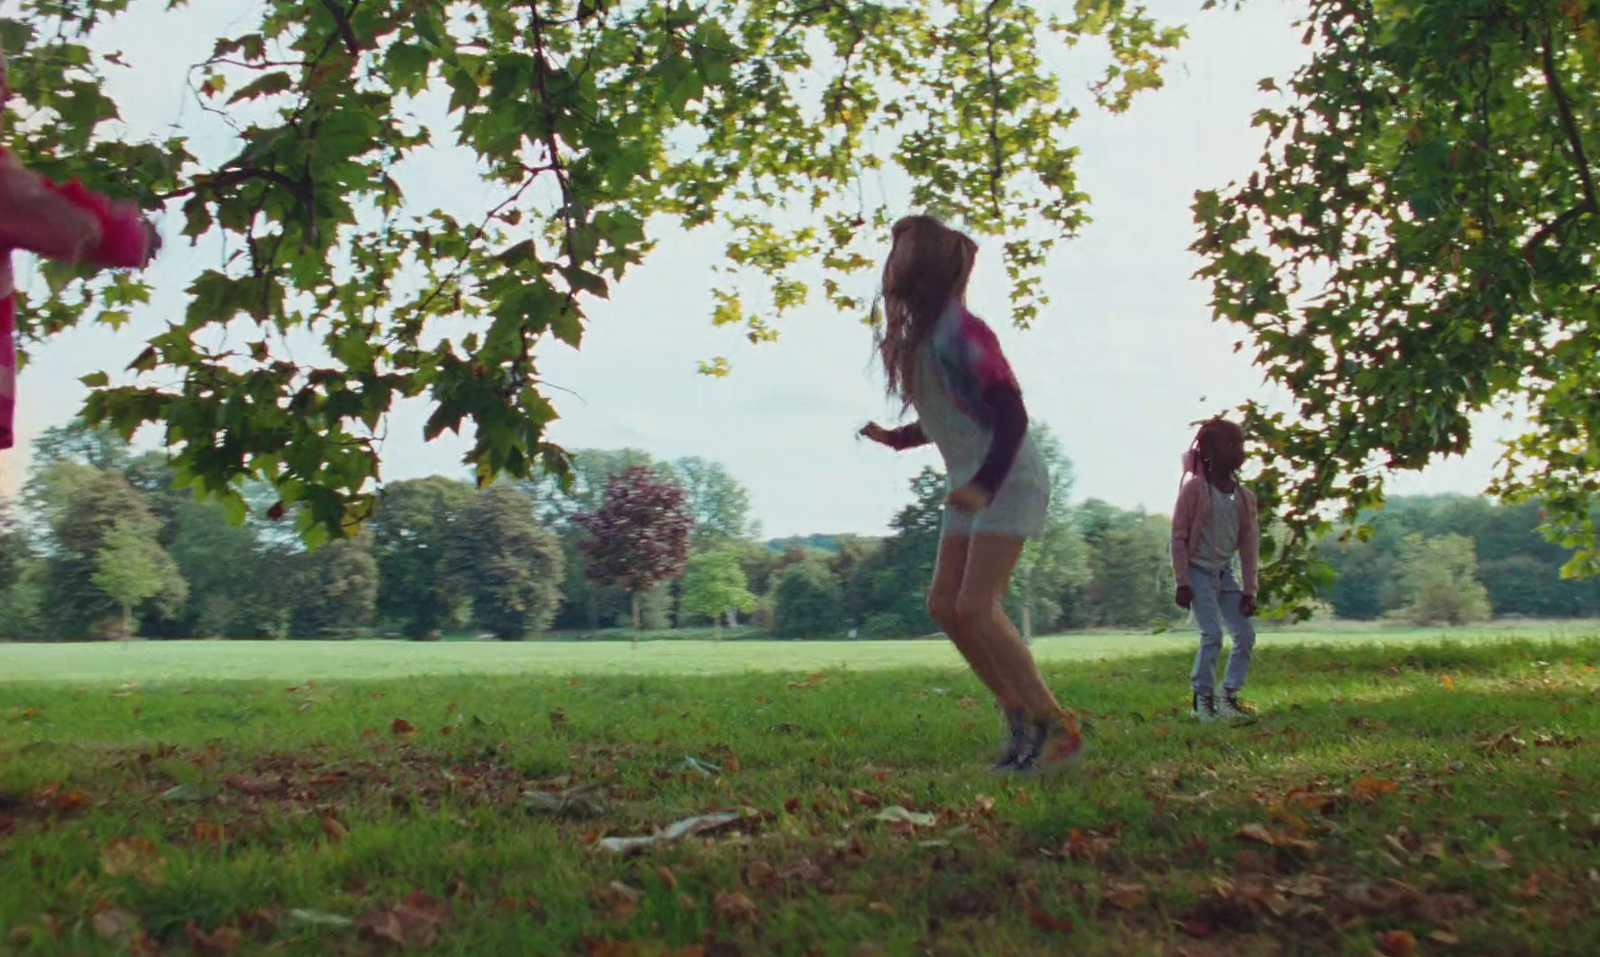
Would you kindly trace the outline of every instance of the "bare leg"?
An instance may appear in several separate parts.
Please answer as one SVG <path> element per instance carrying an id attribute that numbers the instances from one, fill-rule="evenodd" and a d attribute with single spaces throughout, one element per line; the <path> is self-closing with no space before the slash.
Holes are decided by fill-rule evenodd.
<path id="1" fill-rule="evenodd" d="M 1022 537 L 979 532 L 972 537 L 967 548 L 966 565 L 956 602 L 955 617 L 962 635 L 980 645 L 979 654 L 992 670 L 998 683 L 997 697 L 1025 710 L 1031 719 L 1040 720 L 1063 715 L 1063 710 L 1042 679 L 1030 651 L 1003 610 L 1001 603 L 1024 544 Z"/>
<path id="2" fill-rule="evenodd" d="M 944 630 L 977 676 L 994 695 L 1003 710 L 1021 707 L 1021 703 L 1010 696 L 995 662 L 980 638 L 975 636 L 959 615 L 959 599 L 964 590 L 963 582 L 969 562 L 969 548 L 972 538 L 963 534 L 941 537 L 935 572 L 928 599 L 928 612 Z"/>

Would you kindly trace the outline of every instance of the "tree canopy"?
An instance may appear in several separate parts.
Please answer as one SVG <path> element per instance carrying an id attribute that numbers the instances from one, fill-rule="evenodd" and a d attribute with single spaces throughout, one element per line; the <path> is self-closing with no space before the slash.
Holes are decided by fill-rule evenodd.
<path id="1" fill-rule="evenodd" d="M 1047 48 L 1102 37 L 1111 56 L 1091 95 L 1114 110 L 1157 81 L 1163 53 L 1182 36 L 1120 0 L 1079 0 L 1060 15 L 1023 0 L 846 2 L 722 0 L 696 5 L 656 0 L 438 3 L 415 0 L 265 0 L 234 24 L 192 76 L 197 97 L 236 128 L 233 156 L 204 162 L 182 129 L 157 142 L 128 139 L 103 79 L 122 62 L 97 36 L 128 8 L 128 0 L 80 4 L 22 0 L 19 19 L 0 21 L 17 93 L 14 150 L 39 171 L 132 197 L 146 207 L 180 206 L 187 238 L 221 240 L 224 260 L 194 265 L 187 311 L 131 355 L 127 374 L 91 373 L 86 416 L 128 435 L 146 422 L 161 426 L 179 478 L 245 512 L 236 484 L 252 476 L 271 484 L 309 542 L 351 533 L 374 507 L 386 417 L 399 399 L 424 396 L 433 407 L 423 433 L 471 432 L 468 460 L 481 480 L 567 465 L 544 429 L 557 414 L 540 382 L 536 353 L 547 338 L 580 344 L 587 306 L 647 255 L 663 217 L 690 228 L 714 225 L 729 237 L 713 322 L 741 326 L 754 342 L 775 336 L 774 320 L 812 295 L 802 270 L 823 269 L 822 293 L 840 308 L 866 311 L 845 278 L 870 265 L 893 214 L 908 205 L 933 209 L 982 234 L 1000 234 L 1019 324 L 1036 315 L 1044 253 L 1086 220 L 1067 134 L 1078 112 L 1046 63 Z M 119 274 L 82 282 L 58 264 L 45 269 L 51 289 L 24 301 L 22 339 L 31 346 L 79 323 L 122 324 L 150 292 L 139 277 Z M 472 152 L 479 181 L 499 194 L 469 217 L 412 206 L 392 171 L 411 157 L 454 144 Z M 905 177 L 909 193 L 868 202 L 859 179 L 887 168 Z M 430 90 L 449 91 L 447 120 L 429 127 L 413 109 Z M 321 344 L 315 358 L 287 348 L 291 335 Z"/>
<path id="2" fill-rule="evenodd" d="M 1472 442 L 1472 414 L 1490 410 L 1527 412 L 1527 431 L 1508 446 L 1494 491 L 1508 498 L 1542 500 L 1552 535 L 1576 551 L 1568 570 L 1581 574 L 1600 570 L 1591 510 L 1600 482 L 1600 407 L 1593 385 L 1600 373 L 1594 342 L 1600 330 L 1600 208 L 1594 183 L 1600 148 L 1600 3 L 1595 0 L 1311 0 L 1304 27 L 1313 58 L 1288 82 L 1286 106 L 1257 113 L 1268 140 L 1258 168 L 1241 182 L 1196 196 L 1203 274 L 1213 282 L 1215 315 L 1241 327 L 1267 380 L 1293 397 L 1290 409 L 1252 401 L 1243 408 L 1263 471 L 1256 488 L 1262 505 L 1284 523 L 1267 547 L 1263 593 L 1303 614 L 1315 589 L 1329 582 L 1328 569 L 1310 549 L 1339 513 L 1352 520 L 1382 502 L 1387 472 L 1422 468 L 1438 456 L 1465 452 Z"/>

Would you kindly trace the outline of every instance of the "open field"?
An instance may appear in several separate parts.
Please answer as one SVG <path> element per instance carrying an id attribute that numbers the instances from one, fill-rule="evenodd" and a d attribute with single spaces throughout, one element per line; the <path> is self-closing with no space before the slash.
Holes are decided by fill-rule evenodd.
<path id="1" fill-rule="evenodd" d="M 845 647 L 692 648 L 560 645 L 148 644 L 25 662 L 33 681 L 0 683 L 0 946 L 15 954 L 654 954 L 698 955 L 1045 954 L 1126 955 L 1587 954 L 1600 952 L 1599 806 L 1600 640 L 1372 644 L 1301 634 L 1263 650 L 1251 691 L 1265 713 L 1252 727 L 1197 726 L 1182 718 L 1184 651 L 1134 656 L 1135 638 L 1043 641 L 1052 686 L 1084 715 L 1091 751 L 1076 771 L 1051 780 L 993 778 L 985 769 L 997 722 L 967 674 L 888 667 L 951 661 L 937 645 L 851 645 L 874 663 L 815 674 L 556 675 L 554 671 L 611 670 L 676 651 L 686 671 L 812 666 Z M 645 834 L 689 815 L 727 811 L 720 830 L 627 857 L 605 850 L 605 838 Z M 502 674 L 360 677 L 360 667 L 460 669 L 489 660 Z M 256 673 L 316 679 L 213 682 L 209 675 L 246 673 L 244 651 L 259 655 Z M 130 672 L 84 664 L 123 657 L 142 668 L 139 685 L 102 684 Z M 1127 656 L 1089 662 L 1116 647 Z"/>
<path id="2" fill-rule="evenodd" d="M 108 682 L 373 680 L 427 675 L 713 674 L 846 668 L 859 671 L 906 668 L 957 668 L 961 663 L 953 647 L 943 640 L 868 641 L 723 641 L 673 639 L 644 641 L 635 650 L 626 640 L 502 642 L 310 641 L 142 641 L 119 643 L 0 644 L 0 681 Z M 1475 629 L 1430 630 L 1350 627 L 1322 630 L 1296 629 L 1263 633 L 1258 646 L 1264 651 L 1287 646 L 1344 647 L 1447 639 L 1468 644 L 1517 636 L 1567 640 L 1600 635 L 1600 623 L 1565 623 L 1558 625 L 1504 625 Z M 1155 654 L 1193 648 L 1194 638 L 1187 632 L 1175 631 L 1157 635 L 1146 633 L 1082 633 L 1037 639 L 1034 652 L 1041 661 L 1059 663 Z"/>

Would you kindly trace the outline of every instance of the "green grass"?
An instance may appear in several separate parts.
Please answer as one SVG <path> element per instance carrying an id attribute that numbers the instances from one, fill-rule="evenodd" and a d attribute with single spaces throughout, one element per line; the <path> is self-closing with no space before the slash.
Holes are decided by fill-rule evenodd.
<path id="1" fill-rule="evenodd" d="M 386 679 L 415 676 L 484 675 L 716 674 L 848 668 L 854 670 L 960 667 L 960 657 L 945 640 L 849 641 L 723 641 L 673 639 L 644 641 L 634 648 L 626 640 L 502 642 L 312 641 L 141 641 L 121 643 L 50 643 L 0 644 L 0 681 L 35 681 L 83 683 L 160 682 L 202 680 L 281 681 Z M 1146 655 L 1193 648 L 1194 637 L 1178 631 L 1157 635 L 1146 633 L 1082 633 L 1038 639 L 1035 656 L 1048 663 Z M 1467 643 L 1497 640 L 1530 630 L 1526 627 L 1503 625 L 1491 628 L 1432 631 L 1353 628 L 1265 632 L 1260 640 L 1264 646 L 1306 645 L 1325 646 L 1408 643 L 1444 638 Z M 1537 625 L 1539 636 L 1579 637 L 1595 635 L 1600 626 L 1577 623 L 1563 626 Z"/>
<path id="2" fill-rule="evenodd" d="M 972 678 L 956 670 L 891 666 L 952 661 L 937 644 L 703 646 L 467 645 L 243 643 L 139 644 L 34 656 L 35 645 L 0 648 L 11 681 L 0 685 L 0 947 L 15 954 L 225 953 L 313 955 L 376 953 L 386 934 L 425 954 L 732 954 L 1348 955 L 1398 950 L 1409 933 L 1419 954 L 1587 954 L 1600 952 L 1596 877 L 1600 638 L 1365 644 L 1374 635 L 1291 635 L 1264 642 L 1250 689 L 1264 716 L 1249 727 L 1194 726 L 1182 717 L 1188 654 L 1149 636 L 1042 641 L 1050 683 L 1084 717 L 1091 750 L 1078 770 L 1050 781 L 999 779 L 984 773 L 998 723 Z M 731 830 L 623 859 L 596 848 L 602 836 L 643 834 L 687 815 L 723 808 L 745 815 Z M 595 804 L 556 814 L 524 807 L 523 791 L 591 786 Z M 877 819 L 892 804 L 934 818 L 926 827 Z M 357 927 L 306 923 L 296 911 L 358 921 Z M 723 674 L 626 675 L 619 671 L 674 668 Z M 683 768 L 686 755 L 721 766 L 713 775 Z M 810 667 L 848 660 L 850 667 L 807 677 Z M 139 684 L 105 683 L 137 672 Z"/>

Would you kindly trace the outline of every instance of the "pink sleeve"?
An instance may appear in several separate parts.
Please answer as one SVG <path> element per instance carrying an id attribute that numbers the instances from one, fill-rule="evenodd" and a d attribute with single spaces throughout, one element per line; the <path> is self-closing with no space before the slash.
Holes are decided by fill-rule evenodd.
<path id="1" fill-rule="evenodd" d="M 1189 562 L 1192 544 L 1189 540 L 1193 509 L 1192 480 L 1183 485 L 1178 496 L 1173 510 L 1170 546 L 1171 560 L 1175 576 L 1176 585 L 1180 587 L 1189 585 Z"/>
<path id="2" fill-rule="evenodd" d="M 1241 498 L 1241 504 L 1245 506 L 1239 522 L 1240 533 L 1238 547 L 1240 557 L 1242 582 L 1241 587 L 1244 594 L 1254 596 L 1258 590 L 1259 540 L 1260 539 L 1258 506 L 1254 495 L 1248 489 L 1241 486 L 1244 494 Z"/>
<path id="3" fill-rule="evenodd" d="M 962 328 L 962 337 L 967 343 L 972 371 L 976 378 L 977 391 L 981 394 L 988 389 L 998 386 L 1016 386 L 1017 382 L 1014 373 L 1005 357 L 995 334 L 987 324 L 968 314 Z"/>
<path id="4" fill-rule="evenodd" d="M 137 208 L 127 203 L 112 203 L 108 197 L 89 190 L 76 180 L 61 186 L 20 166 L 10 156 L 0 157 L 0 246 L 30 251 L 47 257 L 114 268 L 132 268 L 144 265 L 147 258 L 147 237 L 143 220 Z"/>

